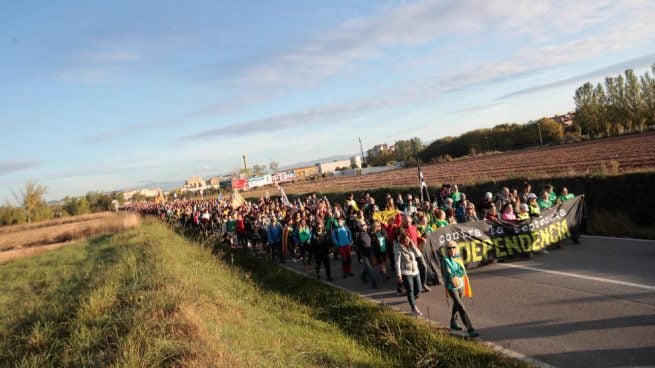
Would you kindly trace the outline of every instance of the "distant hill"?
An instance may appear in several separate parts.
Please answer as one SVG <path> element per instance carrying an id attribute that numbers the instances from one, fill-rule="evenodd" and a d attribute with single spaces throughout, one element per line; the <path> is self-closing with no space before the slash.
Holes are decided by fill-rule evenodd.
<path id="1" fill-rule="evenodd" d="M 185 180 L 176 180 L 172 181 L 157 182 L 157 181 L 143 183 L 136 186 L 123 189 L 122 191 L 126 191 L 142 189 L 148 189 L 159 188 L 164 192 L 173 190 L 181 187 L 185 184 Z"/>
<path id="2" fill-rule="evenodd" d="M 325 163 L 349 159 L 354 156 L 358 155 L 360 154 L 351 154 L 349 155 L 338 155 L 301 162 L 296 163 L 279 167 L 279 170 L 284 170 L 301 167 L 312 166 L 318 163 Z"/>

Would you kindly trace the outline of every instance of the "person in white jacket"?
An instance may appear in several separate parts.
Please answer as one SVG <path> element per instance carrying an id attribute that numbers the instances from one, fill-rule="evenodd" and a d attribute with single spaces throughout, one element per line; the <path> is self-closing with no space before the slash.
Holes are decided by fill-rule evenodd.
<path id="1" fill-rule="evenodd" d="M 399 237 L 399 243 L 395 250 L 395 269 L 398 276 L 398 282 L 404 284 L 407 292 L 407 298 L 413 314 L 417 316 L 423 315 L 416 305 L 416 299 L 419 295 L 421 291 L 421 283 L 417 259 L 419 257 L 417 249 L 413 246 L 410 237 L 402 233 Z"/>

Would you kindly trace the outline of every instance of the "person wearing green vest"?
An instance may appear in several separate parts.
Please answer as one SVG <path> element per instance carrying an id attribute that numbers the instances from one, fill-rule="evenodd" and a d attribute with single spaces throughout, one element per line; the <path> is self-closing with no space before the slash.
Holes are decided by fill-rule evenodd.
<path id="1" fill-rule="evenodd" d="M 457 322 L 457 315 L 458 313 L 467 330 L 470 337 L 478 337 L 478 334 L 472 325 L 464 306 L 463 301 L 466 285 L 466 270 L 463 264 L 456 259 L 460 258 L 458 244 L 452 240 L 447 242 L 445 256 L 441 261 L 442 272 L 444 276 L 446 290 L 448 295 L 452 299 L 453 303 L 451 314 L 450 325 L 451 329 L 458 331 L 463 329 Z"/>
<path id="2" fill-rule="evenodd" d="M 328 207 L 328 211 L 325 220 L 324 226 L 327 234 L 331 234 L 334 229 L 338 226 L 337 216 L 334 213 L 332 209 Z M 336 249 L 338 247 L 333 243 L 333 259 L 336 260 L 338 259 L 338 253 Z M 330 235 L 327 240 L 332 243 L 332 237 Z"/>
<path id="3" fill-rule="evenodd" d="M 440 209 L 436 211 L 435 210 L 437 218 L 436 222 L 437 228 L 445 227 L 449 225 L 448 221 L 446 219 L 446 212 Z"/>
<path id="4" fill-rule="evenodd" d="M 551 203 L 551 206 L 556 203 L 557 197 L 556 192 L 555 194 L 554 187 L 550 184 L 546 184 L 544 187 L 544 192 L 545 190 L 548 194 L 548 199 Z"/>
<path id="5" fill-rule="evenodd" d="M 459 193 L 458 186 L 454 184 L 451 190 L 450 198 L 452 198 L 454 204 L 455 203 L 459 203 L 462 199 L 462 194 L 460 191 Z"/>
<path id="6" fill-rule="evenodd" d="M 558 204 L 568 200 L 574 198 L 574 194 L 568 192 L 568 191 L 567 187 L 562 187 L 562 188 L 559 195 L 557 197 L 556 203 Z"/>
<path id="7" fill-rule="evenodd" d="M 554 205 L 553 204 L 550 200 L 548 191 L 544 190 L 541 194 L 541 197 L 537 200 L 537 204 L 538 204 L 540 209 L 546 209 L 550 208 Z"/>
<path id="8" fill-rule="evenodd" d="M 306 270 L 309 270 L 311 263 L 311 244 L 312 232 L 305 219 L 301 219 L 299 224 L 296 230 L 297 239 L 293 239 L 298 245 L 300 256 L 304 265 Z"/>
<path id="9" fill-rule="evenodd" d="M 373 252 L 376 262 L 380 267 L 380 269 L 386 280 L 390 280 L 386 266 L 386 262 L 391 262 L 393 251 L 393 247 L 387 244 L 387 232 L 386 230 L 379 221 L 374 221 L 372 229 L 372 236 L 371 234 Z"/>
<path id="10" fill-rule="evenodd" d="M 537 198 L 536 194 L 532 193 L 530 193 L 528 197 L 528 207 L 529 216 L 532 217 L 539 217 L 540 215 L 540 207 L 538 203 L 537 202 Z"/>
<path id="11" fill-rule="evenodd" d="M 530 218 L 529 209 L 529 205 L 525 203 L 522 203 L 519 208 L 519 213 L 515 216 L 517 216 L 517 220 L 520 221 L 528 220 Z"/>

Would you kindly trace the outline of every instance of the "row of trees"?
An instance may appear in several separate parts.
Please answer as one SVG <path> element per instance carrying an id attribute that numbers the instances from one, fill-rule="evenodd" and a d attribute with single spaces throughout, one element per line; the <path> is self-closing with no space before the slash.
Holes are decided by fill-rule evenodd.
<path id="1" fill-rule="evenodd" d="M 113 208 L 113 201 L 116 200 L 121 204 L 124 202 L 122 193 L 111 193 L 89 192 L 84 196 L 80 197 L 66 197 L 59 203 L 50 205 L 45 201 L 44 196 L 47 192 L 47 187 L 34 182 L 28 182 L 20 192 L 15 194 L 16 201 L 18 202 L 18 206 L 14 206 L 9 203 L 0 206 L 0 226 L 41 221 L 51 219 L 54 217 L 79 215 L 107 211 Z"/>
<path id="2" fill-rule="evenodd" d="M 492 151 L 509 151 L 544 144 L 560 143 L 564 135 L 564 131 L 562 125 L 548 118 L 543 118 L 526 124 L 513 123 L 497 125 L 490 129 L 479 129 L 467 132 L 457 137 L 444 137 L 433 142 L 420 152 L 418 156 L 423 162 L 434 162 L 444 157 L 459 157 L 467 155 L 472 155 Z"/>
<path id="3" fill-rule="evenodd" d="M 420 138 L 416 137 L 408 140 L 399 140 L 394 143 L 394 150 L 384 151 L 376 155 L 370 154 L 366 157 L 366 164 L 370 166 L 383 166 L 397 162 L 405 162 L 405 164 L 410 164 L 415 163 L 417 155 L 424 147 Z"/>
<path id="4" fill-rule="evenodd" d="M 588 82 L 583 85 L 576 90 L 574 97 L 576 107 L 575 124 L 580 127 L 582 133 L 590 137 L 596 137 L 602 135 L 609 136 L 613 134 L 621 134 L 637 130 L 642 131 L 649 125 L 655 125 L 655 63 L 651 67 L 653 75 L 646 71 L 643 76 L 637 77 L 632 69 L 625 70 L 625 74 L 606 78 L 604 84 L 599 83 L 595 86 Z"/>

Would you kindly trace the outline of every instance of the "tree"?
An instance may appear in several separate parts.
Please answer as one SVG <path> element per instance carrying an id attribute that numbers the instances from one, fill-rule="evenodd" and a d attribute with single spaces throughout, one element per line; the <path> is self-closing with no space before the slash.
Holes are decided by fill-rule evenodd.
<path id="1" fill-rule="evenodd" d="M 279 162 L 274 160 L 271 160 L 269 164 L 269 167 L 272 173 L 275 174 L 278 172 L 279 164 Z"/>
<path id="2" fill-rule="evenodd" d="M 20 204 L 27 218 L 27 222 L 31 223 L 32 220 L 36 221 L 46 219 L 50 217 L 50 212 L 47 204 L 43 198 L 43 194 L 47 193 L 47 188 L 34 182 L 31 181 L 26 183 L 25 188 L 21 191 L 19 195 L 14 194 Z"/>
<path id="3" fill-rule="evenodd" d="M 242 168 L 238 170 L 238 176 L 241 177 L 248 178 L 252 176 L 253 170 L 252 168 Z"/>
<path id="4" fill-rule="evenodd" d="M 252 168 L 252 176 L 262 176 L 266 174 L 266 166 L 264 165 L 255 164 Z"/>
<path id="5" fill-rule="evenodd" d="M 647 71 L 640 79 L 641 89 L 643 97 L 645 110 L 642 120 L 638 121 L 639 128 L 643 131 L 644 125 L 655 125 L 655 63 L 651 67 L 653 75 L 652 77 Z"/>
<path id="6" fill-rule="evenodd" d="M 544 143 L 553 143 L 557 144 L 560 143 L 563 137 L 563 129 L 562 125 L 549 118 L 543 118 L 537 121 L 540 126 L 541 132 Z"/>
<path id="7" fill-rule="evenodd" d="M 420 138 L 416 137 L 409 140 L 400 140 L 395 142 L 395 148 L 394 155 L 397 160 L 401 161 L 405 161 L 405 164 L 416 160 L 417 154 L 423 150 L 423 145 Z"/>
<path id="8" fill-rule="evenodd" d="M 4 205 L 0 206 L 0 226 L 18 224 L 25 222 L 25 217 L 23 212 L 21 208 L 15 207 L 11 205 L 8 202 Z"/>
<path id="9" fill-rule="evenodd" d="M 594 129 L 595 120 L 594 107 L 595 100 L 594 97 L 594 88 L 591 83 L 587 82 L 580 87 L 575 91 L 574 100 L 576 108 L 575 112 L 574 123 L 581 128 L 582 131 L 586 131 L 589 135 Z"/>
<path id="10" fill-rule="evenodd" d="M 71 198 L 67 196 L 63 199 L 64 204 L 63 204 L 62 208 L 68 215 L 75 216 L 80 215 L 87 214 L 92 212 L 90 205 L 86 197 L 75 198 Z"/>
<path id="11" fill-rule="evenodd" d="M 625 121 L 625 126 L 629 133 L 632 131 L 633 126 L 638 125 L 642 118 L 646 114 L 646 110 L 644 102 L 642 91 L 640 87 L 639 80 L 632 69 L 629 69 L 625 71 L 626 80 L 625 89 L 625 101 L 627 118 Z"/>

